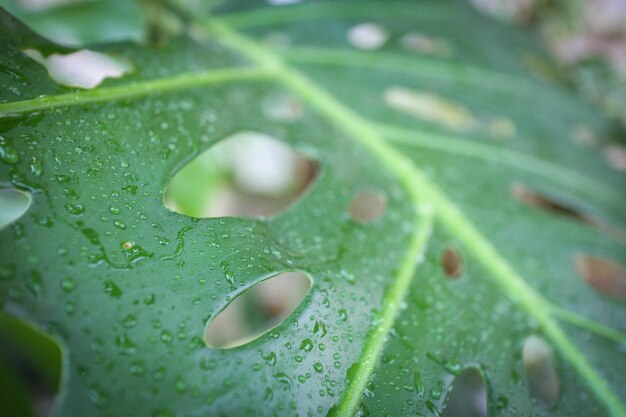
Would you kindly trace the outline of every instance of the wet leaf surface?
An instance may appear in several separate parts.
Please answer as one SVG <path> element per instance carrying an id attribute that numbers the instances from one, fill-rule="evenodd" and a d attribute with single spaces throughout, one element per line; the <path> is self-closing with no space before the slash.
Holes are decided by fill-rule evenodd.
<path id="1" fill-rule="evenodd" d="M 624 242 L 608 231 L 626 229 L 624 174 L 608 165 L 602 151 L 608 124 L 563 87 L 534 75 L 528 63 L 544 56 L 531 37 L 478 16 L 460 1 L 409 2 L 309 2 L 271 6 L 255 1 L 226 1 L 212 17 L 186 16 L 196 20 L 192 34 L 155 47 L 118 43 L 89 49 L 129 59 L 136 70 L 86 91 L 57 85 L 42 66 L 21 52 L 30 48 L 47 55 L 71 52 L 34 35 L 6 14 L 1 16 L 0 179 L 5 185 L 30 191 L 33 201 L 26 215 L 0 231 L 0 302 L 7 313 L 29 320 L 54 337 L 63 348 L 63 374 L 56 412 L 58 416 L 351 415 L 441 415 L 456 377 L 471 367 L 485 379 L 488 415 L 626 416 L 625 303 L 593 289 L 577 272 L 574 259 L 581 254 L 625 265 Z M 163 191 L 181 167 L 223 139 L 241 131 L 253 131 L 275 138 L 319 164 L 316 181 L 294 205 L 273 218 L 194 218 L 165 208 Z M 313 282 L 301 304 L 285 321 L 253 341 L 232 349 L 208 348 L 203 339 L 206 324 L 235 297 L 269 277 L 287 271 L 304 271 Z M 525 375 L 523 348 L 529 337 L 540 338 L 550 352 L 550 375 L 559 380 L 558 398 L 541 396 Z M 557 210 L 543 210 L 512 197 L 513 184 L 523 184 L 547 201 L 565 202 L 570 211 L 610 226 L 599 228 Z M 361 218 L 353 212 L 354 197 L 365 191 L 377 197 L 376 216 Z M 402 40 L 416 34 L 446 46 L 444 55 Z M 580 125 L 595 135 L 596 145 L 584 145 L 572 139 Z M 451 247 L 459 258 L 441 262 Z"/>

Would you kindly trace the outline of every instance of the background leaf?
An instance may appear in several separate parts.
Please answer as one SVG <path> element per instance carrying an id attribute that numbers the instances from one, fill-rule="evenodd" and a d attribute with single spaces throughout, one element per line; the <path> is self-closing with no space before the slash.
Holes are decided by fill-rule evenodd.
<path id="1" fill-rule="evenodd" d="M 138 2 L 132 1 L 105 0 L 53 1 L 46 2 L 11 0 L 1 0 L 0 5 L 19 18 L 43 36 L 64 45 L 77 47 L 88 44 L 126 40 L 140 40 L 144 37 L 145 23 Z"/>

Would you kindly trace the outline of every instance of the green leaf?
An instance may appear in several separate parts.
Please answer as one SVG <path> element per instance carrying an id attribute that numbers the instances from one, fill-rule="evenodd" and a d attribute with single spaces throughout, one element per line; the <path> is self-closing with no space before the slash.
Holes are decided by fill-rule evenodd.
<path id="1" fill-rule="evenodd" d="M 76 46 L 99 42 L 109 42 L 125 40 L 139 40 L 143 39 L 144 23 L 137 2 L 133 1 L 107 0 L 82 0 L 70 2 L 48 2 L 47 7 L 43 1 L 38 7 L 37 2 L 31 2 L 16 0 L 0 0 L 0 6 L 6 7 L 8 11 L 21 19 L 40 34 L 63 45 Z"/>
<path id="2" fill-rule="evenodd" d="M 97 51 L 124 56 L 134 64 L 135 72 L 86 91 L 57 86 L 22 49 L 66 52 L 31 35 L 11 18 L 3 14 L 0 33 L 2 52 L 0 124 L 3 151 L 12 150 L 19 158 L 0 164 L 0 179 L 34 194 L 27 215 L 0 232 L 0 296 L 6 312 L 33 321 L 63 345 L 64 375 L 56 415 L 200 416 L 205 415 L 439 415 L 445 412 L 448 390 L 465 367 L 486 378 L 488 415 L 626 416 L 624 272 L 625 179 L 603 159 L 609 124 L 557 82 L 545 78 L 543 53 L 530 36 L 479 17 L 461 1 L 313 2 L 283 6 L 262 6 L 261 2 L 228 1 L 209 18 L 181 11 L 192 35 L 160 46 L 107 45 Z M 188 161 L 235 132 L 252 130 L 276 137 L 320 163 L 321 173 L 307 194 L 286 212 L 267 219 L 237 218 L 194 219 L 166 210 L 162 197 L 169 180 Z M 305 271 L 314 281 L 301 306 L 282 324 L 248 344 L 224 351 L 205 347 L 203 329 L 233 298 L 259 282 L 284 271 Z M 381 218 L 365 223 L 350 218 L 350 201 L 361 191 L 384 193 L 387 208 Z M 267 98 L 285 94 L 303 106 L 301 117 L 284 121 L 263 110 Z M 557 401 L 539 397 L 531 376 L 555 374 L 559 380 Z M 545 353 L 536 363 L 528 363 L 530 345 Z M 556 369 L 536 369 L 537 363 L 552 363 Z"/>

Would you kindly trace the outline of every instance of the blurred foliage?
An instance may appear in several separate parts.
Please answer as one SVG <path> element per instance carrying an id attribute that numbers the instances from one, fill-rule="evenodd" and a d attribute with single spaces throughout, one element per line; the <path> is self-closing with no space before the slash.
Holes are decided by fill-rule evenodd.
<path id="1" fill-rule="evenodd" d="M 130 40 L 138 41 L 144 38 L 145 26 L 145 18 L 137 2 L 126 0 L 81 0 L 77 1 L 59 0 L 0 0 L 0 6 L 6 8 L 9 12 L 23 21 L 41 35 L 58 43 L 67 46 L 81 46 L 89 44 Z"/>

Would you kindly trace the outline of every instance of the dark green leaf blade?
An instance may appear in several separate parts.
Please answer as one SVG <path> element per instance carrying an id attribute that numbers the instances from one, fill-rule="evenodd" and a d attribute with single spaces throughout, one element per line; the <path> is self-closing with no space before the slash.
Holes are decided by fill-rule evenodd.
<path id="1" fill-rule="evenodd" d="M 59 104 L 50 98 L 0 108 L 13 115 L 0 119 L 6 143 L 15 148 L 21 160 L 0 167 L 2 177 L 35 192 L 34 208 L 14 227 L 0 232 L 9 249 L 0 258 L 5 275 L 0 291 L 7 311 L 30 318 L 62 340 L 68 348 L 69 375 L 61 415 L 95 414 L 172 415 L 240 414 L 271 415 L 350 413 L 361 407 L 373 415 L 441 412 L 455 368 L 478 363 L 488 377 L 491 415 L 543 412 L 532 402 L 520 372 L 521 343 L 530 334 L 543 333 L 557 355 L 563 393 L 552 414 L 624 415 L 623 369 L 623 305 L 594 293 L 575 273 L 571 257 L 583 250 L 624 262 L 625 253 L 619 235 L 525 207 L 510 197 L 510 186 L 520 182 L 557 197 L 610 225 L 609 231 L 624 229 L 623 178 L 602 163 L 600 153 L 566 143 L 574 120 L 593 133 L 605 128 L 602 120 L 556 87 L 527 77 L 518 55 L 534 43 L 515 32 L 509 36 L 519 49 L 492 39 L 508 35 L 465 10 L 456 2 L 392 3 L 379 17 L 377 3 L 329 3 L 253 10 L 209 23 L 200 46 L 183 39 L 169 49 L 144 51 L 124 44 L 103 49 L 125 53 L 138 62 L 167 62 L 172 69 L 145 70 L 84 93 L 71 93 Z M 220 139 L 239 129 L 269 133 L 310 154 L 322 163 L 322 175 L 306 198 L 285 214 L 269 220 L 225 219 L 192 220 L 167 211 L 162 205 L 162 190 L 177 167 Z M 208 350 L 201 341 L 203 325 L 235 295 L 272 273 L 297 269 L 309 272 L 315 281 L 308 298 L 289 320 L 254 342 L 231 351 Z M 390 44 L 386 53 L 347 50 L 346 33 L 361 21 L 378 22 L 397 39 L 414 25 L 426 31 L 442 18 L 441 32 L 460 53 L 449 60 L 425 61 Z M 385 89 L 396 86 L 394 103 L 427 99 L 437 109 L 469 109 L 479 127 L 459 132 L 437 118 L 421 121 L 386 106 Z M 377 223 L 361 225 L 348 218 L 347 207 L 356 190 L 373 188 L 384 191 L 389 200 L 386 215 Z M 304 116 L 295 123 L 271 119 L 262 111 L 264 97 L 285 93 L 304 103 Z M 451 241 L 463 251 L 466 270 L 458 283 L 446 280 L 439 269 L 440 253 Z M 252 32 L 254 39 L 278 32 L 293 45 L 275 51 L 242 38 L 227 25 L 245 26 L 263 25 Z M 555 120 L 545 120 L 527 110 L 528 91 L 560 108 Z M 459 19 L 473 19 L 485 28 L 472 40 L 455 27 Z M 427 238 L 432 213 L 439 221 L 423 265 L 415 264 Z M 181 60 L 172 63 L 180 49 L 204 52 Z M 303 339 L 313 339 L 316 350 L 299 352 Z M 509 137 L 504 142 L 480 137 L 492 131 Z M 328 23 L 325 35 L 313 44 L 311 34 Z M 225 281 L 226 268 L 235 271 L 236 286 Z M 402 69 L 404 61 L 417 63 L 418 74 Z M 31 167 L 34 157 L 45 167 L 39 175 Z M 441 78 L 440 68 L 448 68 L 454 76 Z M 225 43 L 235 54 L 218 54 Z M 77 289 L 64 293 L 69 278 Z M 113 378 L 121 382 L 113 387 L 104 383 Z M 417 373 L 425 393 L 415 384 Z M 36 73 L 37 63 L 25 66 Z M 252 67 L 239 68 L 247 59 Z"/>

